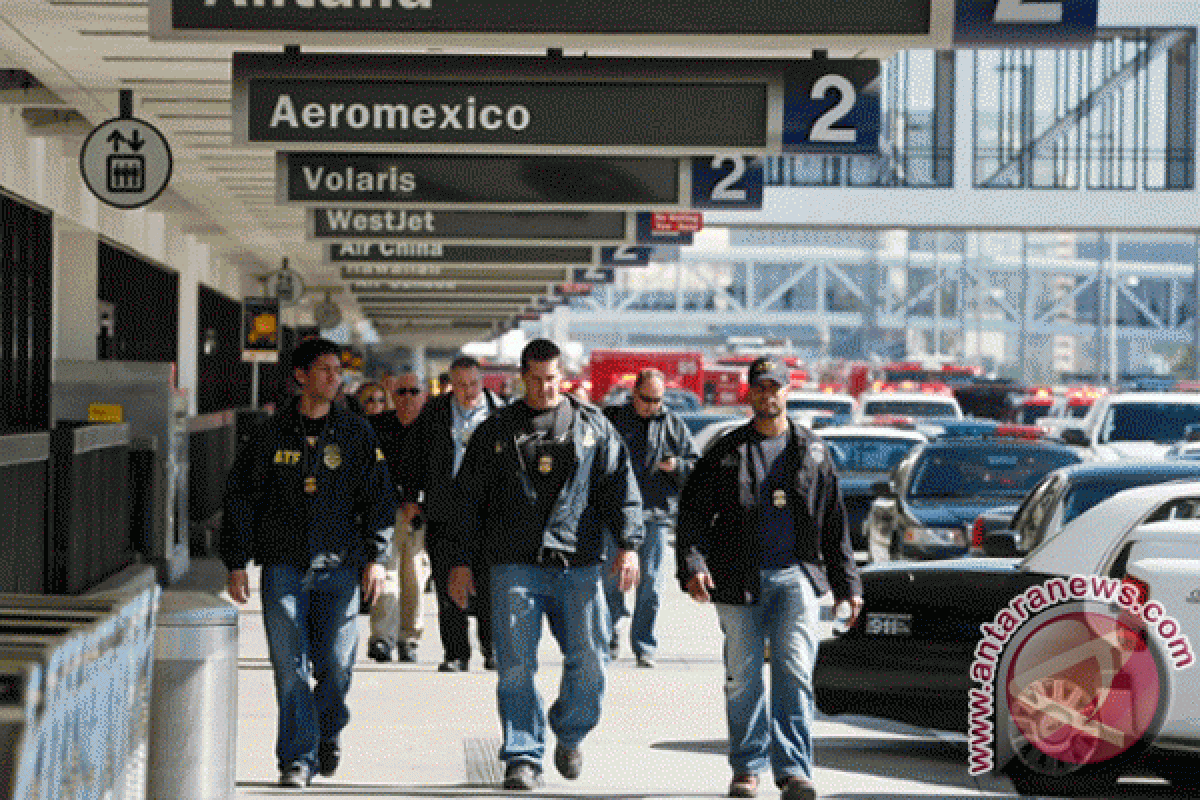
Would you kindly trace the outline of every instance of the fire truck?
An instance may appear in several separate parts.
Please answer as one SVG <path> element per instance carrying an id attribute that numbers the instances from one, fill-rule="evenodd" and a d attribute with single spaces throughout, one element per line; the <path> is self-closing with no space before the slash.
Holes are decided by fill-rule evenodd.
<path id="1" fill-rule="evenodd" d="M 589 355 L 588 376 L 591 382 L 591 396 L 594 402 L 600 403 L 613 388 L 620 386 L 631 388 L 638 371 L 648 368 L 661 370 L 668 385 L 693 391 L 698 397 L 703 397 L 703 354 L 699 352 L 613 349 L 593 349 Z"/>

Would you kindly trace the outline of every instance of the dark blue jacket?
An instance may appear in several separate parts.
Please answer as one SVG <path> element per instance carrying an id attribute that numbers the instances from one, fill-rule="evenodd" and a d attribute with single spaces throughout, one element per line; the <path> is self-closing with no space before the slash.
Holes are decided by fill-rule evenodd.
<path id="1" fill-rule="evenodd" d="M 303 492 L 303 430 L 296 401 L 265 421 L 237 455 L 228 476 L 218 551 L 227 569 L 243 569 L 251 559 L 260 564 L 290 564 L 303 568 L 315 563 L 339 563 L 355 565 L 385 563 L 395 522 L 395 493 L 376 434 L 366 420 L 335 403 L 330 409 L 327 433 L 320 447 L 316 494 Z"/>
<path id="2" fill-rule="evenodd" d="M 684 590 L 693 575 L 708 571 L 716 587 L 709 592 L 715 602 L 738 605 L 756 603 L 760 593 L 759 533 L 753 516 L 742 503 L 743 480 L 753 428 L 750 422 L 721 437 L 697 463 L 681 494 L 676 527 L 677 576 Z M 814 523 L 807 536 L 797 529 L 795 557 L 812 581 L 819 595 L 832 588 L 836 597 L 862 596 L 861 584 L 846 523 L 845 509 L 837 477 L 827 446 L 813 432 L 792 423 L 783 458 L 789 458 L 793 476 L 787 502 L 803 513 L 793 514 L 796 519 L 808 518 Z"/>
<path id="3" fill-rule="evenodd" d="M 452 394 L 448 392 L 428 401 L 413 424 L 413 430 L 408 440 L 412 444 L 407 455 L 414 461 L 410 472 L 414 479 L 411 485 L 405 485 L 402 500 L 406 502 L 421 502 L 424 516 L 435 523 L 445 524 L 457 514 L 451 489 L 453 480 L 454 444 L 451 433 L 453 424 Z M 492 391 L 484 388 L 483 393 L 490 413 L 504 406 L 504 402 Z"/>
<path id="4" fill-rule="evenodd" d="M 689 430 L 681 418 L 672 411 L 665 409 L 660 413 L 647 419 L 646 432 L 645 464 L 633 464 L 645 510 L 668 511 L 668 498 L 676 497 L 699 456 Z M 641 435 L 643 421 L 631 403 L 607 407 L 603 411 L 627 444 L 636 436 Z M 666 473 L 654 467 L 661 461 L 672 456 L 677 459 L 677 471 Z"/>
<path id="5" fill-rule="evenodd" d="M 455 516 L 448 530 L 453 564 L 465 565 L 473 554 L 493 564 L 537 563 L 539 549 L 548 548 L 570 553 L 572 566 L 595 564 L 604 559 L 604 528 L 612 530 L 621 549 L 636 549 L 644 535 L 639 492 L 624 442 L 600 410 L 564 395 L 573 408 L 574 418 L 570 433 L 577 465 L 559 495 L 543 528 L 538 512 L 535 489 L 521 463 L 517 439 L 524 411 L 518 403 L 495 412 L 474 431 L 454 486 Z"/>

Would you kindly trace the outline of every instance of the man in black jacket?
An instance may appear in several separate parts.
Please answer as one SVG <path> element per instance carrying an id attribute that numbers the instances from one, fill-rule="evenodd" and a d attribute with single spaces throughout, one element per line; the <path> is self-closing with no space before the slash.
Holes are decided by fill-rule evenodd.
<path id="1" fill-rule="evenodd" d="M 760 357 L 748 367 L 749 400 L 754 412 L 753 421 L 726 434 L 699 460 L 682 493 L 677 524 L 678 579 L 696 602 L 714 602 L 725 638 L 726 703 L 729 728 L 729 760 L 734 773 L 728 792 L 731 797 L 756 797 L 759 773 L 770 766 L 785 800 L 813 800 L 811 726 L 814 715 L 812 675 L 817 650 L 818 596 L 832 588 L 836 601 L 850 603 L 852 624 L 862 609 L 862 589 L 845 520 L 844 504 L 829 452 L 819 437 L 789 421 L 785 412 L 790 375 L 778 361 Z M 762 676 L 765 640 L 771 648 L 771 701 L 768 713 Z"/>
<path id="2" fill-rule="evenodd" d="M 699 455 L 688 429 L 680 417 L 664 407 L 665 379 L 661 371 L 648 367 L 637 374 L 628 404 L 607 407 L 604 411 L 627 445 L 642 499 L 645 534 L 639 552 L 641 578 L 635 590 L 635 599 L 630 628 L 631 645 L 639 667 L 652 668 L 657 644 L 655 625 L 661 601 L 660 574 L 667 546 L 666 541 L 675 502 L 681 487 Z M 610 623 L 610 654 L 615 658 L 618 652 L 620 620 L 630 615 L 623 592 L 618 591 L 614 581 L 609 578 L 605 586 Z"/>
<path id="3" fill-rule="evenodd" d="M 247 603 L 249 592 L 247 565 L 252 559 L 262 565 L 263 618 L 279 706 L 276 752 L 282 785 L 295 788 L 307 786 L 315 769 L 331 777 L 340 761 L 339 736 L 350 718 L 346 703 L 358 637 L 359 589 L 372 604 L 382 588 L 385 563 L 395 520 L 395 494 L 376 435 L 364 419 L 333 402 L 341 384 L 340 346 L 323 339 L 310 339 L 297 346 L 290 361 L 302 394 L 263 424 L 236 457 L 227 480 L 219 553 L 229 572 L 227 589 L 234 602 Z"/>
<path id="4" fill-rule="evenodd" d="M 468 613 L 453 602 L 446 591 L 448 573 L 452 564 L 446 541 L 446 528 L 459 513 L 451 489 L 471 436 L 480 423 L 504 404 L 491 390 L 484 390 L 478 361 L 470 356 L 459 356 L 452 361 L 449 371 L 450 391 L 429 401 L 417 419 L 410 440 L 417 445 L 409 450 L 414 460 L 412 485 L 404 487 L 403 503 L 411 503 L 420 499 L 426 524 L 426 545 L 432 562 L 434 583 L 437 590 L 439 630 L 444 650 L 444 659 L 438 670 L 445 672 L 465 672 L 469 663 Z M 488 570 L 475 563 L 480 589 L 471 608 L 477 619 L 477 632 L 485 669 L 494 669 L 490 594 L 487 590 Z"/>
<path id="5" fill-rule="evenodd" d="M 473 435 L 456 486 L 456 521 L 451 539 L 456 551 L 449 587 L 450 596 L 463 608 L 478 585 L 473 582 L 472 553 L 490 565 L 495 640 L 498 665 L 497 699 L 504 739 L 499 755 L 506 764 L 504 788 L 528 791 L 540 785 L 547 722 L 558 738 L 553 761 L 564 778 L 577 779 L 582 769 L 581 741 L 599 721 L 605 678 L 607 625 L 601 576 L 605 528 L 613 533 L 618 548 L 612 559 L 622 592 L 636 583 L 642 528 L 640 500 L 627 452 L 617 432 L 598 409 L 560 394 L 560 351 L 553 342 L 535 338 L 522 351 L 521 372 L 527 395 L 485 421 Z M 560 695 L 546 714 L 535 685 L 543 615 L 564 656 Z"/>
<path id="6" fill-rule="evenodd" d="M 424 632 L 425 586 L 431 574 L 431 567 L 425 545 L 425 526 L 417 503 L 411 500 L 402 504 L 397 515 L 395 534 L 383 592 L 370 611 L 371 627 L 367 655 L 378 662 L 390 662 L 394 646 L 398 661 L 411 663 L 417 660 L 418 641 Z M 405 487 L 417 485 L 414 468 L 417 452 L 423 445 L 412 438 L 416 420 L 423 405 L 425 393 L 416 374 L 409 370 L 391 378 L 394 390 L 394 410 L 367 416 L 378 436 L 399 497 L 405 496 Z"/>

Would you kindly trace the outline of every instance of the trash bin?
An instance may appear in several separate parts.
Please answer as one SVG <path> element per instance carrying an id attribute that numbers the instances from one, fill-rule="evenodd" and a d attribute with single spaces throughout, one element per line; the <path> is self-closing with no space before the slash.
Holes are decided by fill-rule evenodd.
<path id="1" fill-rule="evenodd" d="M 236 607 L 219 597 L 202 592 L 164 591 L 161 596 L 156 628 L 150 715 L 147 797 L 180 800 L 228 800 L 234 796 L 235 778 L 238 625 Z"/>

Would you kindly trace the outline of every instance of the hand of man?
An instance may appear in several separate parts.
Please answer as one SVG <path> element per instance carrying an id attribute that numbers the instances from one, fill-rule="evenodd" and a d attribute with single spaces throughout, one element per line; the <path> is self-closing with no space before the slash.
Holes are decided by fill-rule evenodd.
<path id="1" fill-rule="evenodd" d="M 640 576 L 639 562 L 637 552 L 633 550 L 618 550 L 612 564 L 612 573 L 617 579 L 618 589 L 622 592 L 627 591 L 637 584 Z"/>
<path id="2" fill-rule="evenodd" d="M 418 503 L 414 502 L 407 502 L 401 505 L 401 517 L 405 523 L 411 525 L 412 521 L 420 512 L 420 507 Z"/>
<path id="3" fill-rule="evenodd" d="M 835 608 L 838 603 L 844 601 L 850 604 L 851 608 L 851 615 L 845 624 L 847 629 L 854 627 L 864 607 L 864 599 L 860 596 L 853 596 L 846 598 L 835 598 Z"/>
<path id="4" fill-rule="evenodd" d="M 715 587 L 713 580 L 708 572 L 699 572 L 692 576 L 687 585 L 687 590 L 692 599 L 700 603 L 705 603 L 710 601 L 710 596 L 709 591 Z"/>
<path id="5" fill-rule="evenodd" d="M 373 605 L 382 594 L 386 575 L 385 568 L 382 564 L 370 563 L 363 568 L 362 575 L 362 590 L 364 599 L 368 605 Z"/>
<path id="6" fill-rule="evenodd" d="M 470 597 L 475 595 L 476 591 L 471 570 L 468 566 L 457 566 L 450 569 L 447 580 L 447 593 L 455 604 L 465 611 L 469 603 Z"/>
<path id="7" fill-rule="evenodd" d="M 661 472 L 670 473 L 676 471 L 678 462 L 676 457 L 672 456 L 658 462 L 657 467 Z"/>
<path id="8" fill-rule="evenodd" d="M 249 582 L 247 570 L 243 569 L 229 571 L 227 582 L 227 591 L 233 601 L 239 604 L 244 604 L 248 602 L 249 596 Z"/>

